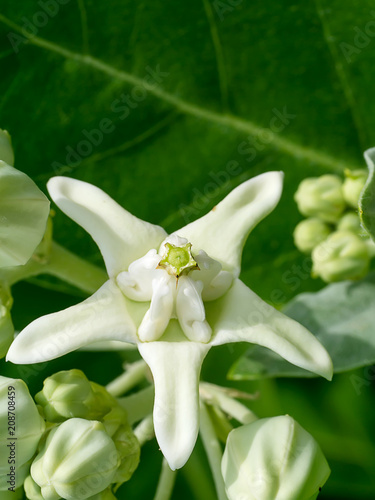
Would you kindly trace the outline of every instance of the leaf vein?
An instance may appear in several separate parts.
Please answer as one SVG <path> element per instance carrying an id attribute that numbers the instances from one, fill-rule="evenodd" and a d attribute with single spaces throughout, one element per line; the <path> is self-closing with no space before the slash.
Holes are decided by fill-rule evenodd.
<path id="1" fill-rule="evenodd" d="M 251 121 L 231 114 L 219 113 L 189 102 L 160 88 L 146 82 L 140 78 L 103 62 L 89 55 L 84 55 L 73 52 L 45 39 L 35 36 L 29 36 L 29 43 L 61 55 L 67 59 L 70 59 L 95 69 L 120 80 L 136 86 L 141 85 L 151 94 L 174 107 L 179 111 L 186 114 L 212 123 L 218 126 L 223 126 L 241 132 L 255 136 L 257 136 L 265 129 Z M 337 172 L 342 172 L 345 168 L 354 169 L 358 168 L 358 165 L 350 165 L 343 159 L 337 159 L 327 154 L 308 147 L 303 146 L 289 139 L 276 135 L 275 136 L 270 146 L 278 149 L 283 152 L 301 160 L 305 160 L 325 167 L 329 170 Z M 0 21 L 22 33 L 21 28 L 0 13 Z"/>

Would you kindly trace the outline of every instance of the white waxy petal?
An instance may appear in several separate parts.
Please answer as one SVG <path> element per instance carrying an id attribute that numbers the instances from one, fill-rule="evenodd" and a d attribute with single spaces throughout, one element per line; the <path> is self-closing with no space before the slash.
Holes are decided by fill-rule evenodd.
<path id="1" fill-rule="evenodd" d="M 202 295 L 203 283 L 200 281 L 194 281 L 187 276 L 183 276 L 179 279 L 176 300 L 176 311 L 178 320 L 183 331 L 188 339 L 194 342 L 201 342 L 206 343 L 210 340 L 212 332 L 211 328 L 207 322 L 205 316 L 205 308 L 203 303 L 201 293 Z"/>
<path id="2" fill-rule="evenodd" d="M 163 271 L 156 269 L 160 260 L 160 258 L 155 249 L 151 249 L 146 255 L 130 264 L 128 271 L 121 272 L 116 279 L 117 283 L 125 295 L 129 298 L 136 301 L 150 301 L 153 293 L 152 284 L 153 280 L 158 278 Z"/>
<path id="3" fill-rule="evenodd" d="M 53 200 L 59 208 L 87 231 L 98 245 L 102 254 L 110 277 L 115 277 L 121 272 L 127 270 L 130 264 L 144 255 L 152 248 L 158 248 L 166 236 L 166 232 L 160 227 L 141 220 L 129 213 L 119 205 L 100 189 L 90 184 L 73 179 L 62 177 L 53 177 L 48 183 L 48 190 Z"/>
<path id="4" fill-rule="evenodd" d="M 202 293 L 202 299 L 205 301 L 215 300 L 223 295 L 231 286 L 233 279 L 232 273 L 226 271 L 222 271 L 222 265 L 217 261 L 209 257 L 206 252 L 200 250 L 198 254 L 194 257 L 199 266 L 199 271 L 190 273 L 190 277 L 194 280 L 198 280 L 203 282 L 204 286 Z"/>
<path id="5" fill-rule="evenodd" d="M 162 336 L 166 329 L 171 318 L 173 310 L 176 283 L 175 279 L 167 274 L 166 272 L 162 271 L 161 277 L 152 281 L 152 297 L 150 307 L 146 313 L 139 327 L 138 332 L 139 339 L 143 342 L 157 341 Z"/>
<path id="6" fill-rule="evenodd" d="M 267 304 L 243 283 L 237 279 L 227 293 L 221 298 L 214 302 L 206 303 L 206 312 L 208 320 L 213 330 L 211 345 L 221 345 L 227 343 L 244 341 L 260 345 L 269 348 L 293 364 L 331 380 L 332 376 L 332 362 L 327 352 L 313 334 L 300 324 L 286 316 Z"/>
<path id="7" fill-rule="evenodd" d="M 283 172 L 267 172 L 251 179 L 236 188 L 212 210 L 205 216 L 176 231 L 179 236 L 187 238 L 195 250 L 204 249 L 210 257 L 220 262 L 225 270 L 233 272 L 235 276 L 239 275 L 240 269 L 242 249 L 249 234 L 253 228 L 275 208 L 281 196 Z"/>
<path id="8" fill-rule="evenodd" d="M 187 461 L 194 447 L 197 437 L 199 426 L 198 386 L 202 362 L 210 347 L 206 344 L 189 342 L 189 341 L 176 342 L 162 341 L 139 344 L 139 352 L 152 371 L 155 387 L 155 397 L 153 417 L 156 437 L 161 450 L 172 470 L 181 468 Z M 177 321 L 172 319 L 168 330 L 179 329 Z"/>
<path id="9" fill-rule="evenodd" d="M 115 340 L 124 342 L 137 343 L 136 329 L 127 306 L 128 302 L 114 282 L 110 279 L 93 295 L 83 302 L 62 311 L 44 316 L 34 321 L 29 325 L 16 337 L 7 354 L 7 360 L 19 364 L 29 364 L 47 361 L 61 356 L 86 345 L 105 340 Z"/>

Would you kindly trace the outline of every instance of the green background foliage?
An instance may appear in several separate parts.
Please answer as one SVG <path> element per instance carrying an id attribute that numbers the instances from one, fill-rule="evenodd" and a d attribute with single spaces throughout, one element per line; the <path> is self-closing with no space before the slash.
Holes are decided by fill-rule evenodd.
<path id="1" fill-rule="evenodd" d="M 292 232 L 300 218 L 292 197 L 302 178 L 364 166 L 362 152 L 375 144 L 374 110 L 375 6 L 371 0 L 347 4 L 336 0 L 296 1 L 201 0 L 188 2 L 111 0 L 103 3 L 90 0 L 38 1 L 3 2 L 0 17 L 0 125 L 12 134 L 17 168 L 29 174 L 45 192 L 45 182 L 53 175 L 66 175 L 97 184 L 135 215 L 173 230 L 207 212 L 234 187 L 258 173 L 275 169 L 285 171 L 285 189 L 278 209 L 253 231 L 244 250 L 242 280 L 267 301 L 280 307 L 301 292 L 319 290 L 324 283 L 310 278 L 310 262 L 293 247 Z M 227 382 L 226 372 L 247 346 L 220 347 L 210 353 L 202 373 L 206 379 L 260 392 L 260 398 L 251 406 L 262 416 L 290 413 L 318 439 L 334 470 L 321 499 L 374 499 L 375 493 L 373 471 L 375 456 L 372 397 L 374 390 L 372 372 L 359 372 L 336 376 L 332 384 L 319 380 L 268 380 L 256 382 Z M 15 287 L 13 317 L 17 329 L 44 313 L 57 310 L 82 300 L 80 293 L 56 281 L 39 278 Z M 94 380 L 104 384 L 121 371 L 122 355 L 75 353 L 42 366 L 14 367 L 1 363 L 1 373 L 24 377 L 36 393 L 47 373 L 79 366 Z M 205 470 L 206 460 L 199 446 L 178 481 L 174 498 L 215 499 L 212 482 Z M 142 463 L 134 479 L 120 490 L 119 498 L 152 498 L 161 459 L 155 441 L 146 447 Z M 100 252 L 83 230 L 58 211 L 54 223 L 55 240 L 101 266 Z M 353 383 L 353 374 L 364 382 L 359 387 Z"/>

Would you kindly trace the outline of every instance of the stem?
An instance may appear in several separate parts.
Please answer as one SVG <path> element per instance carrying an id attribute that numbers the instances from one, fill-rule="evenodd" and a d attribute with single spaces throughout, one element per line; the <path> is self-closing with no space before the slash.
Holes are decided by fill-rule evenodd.
<path id="1" fill-rule="evenodd" d="M 200 432 L 203 443 L 212 472 L 217 494 L 218 500 L 228 500 L 225 490 L 224 482 L 221 471 L 222 450 L 207 410 L 204 403 L 200 403 Z"/>
<path id="2" fill-rule="evenodd" d="M 203 399 L 204 399 L 211 404 L 219 406 L 223 412 L 234 418 L 239 422 L 243 424 L 253 423 L 258 417 L 249 409 L 244 405 L 226 394 L 224 389 L 213 384 L 202 382 L 200 384 L 200 393 Z"/>
<path id="3" fill-rule="evenodd" d="M 50 257 L 50 263 L 46 265 L 46 272 L 65 281 L 90 294 L 96 292 L 108 278 L 107 273 L 102 269 L 84 260 L 53 241 Z"/>
<path id="4" fill-rule="evenodd" d="M 107 385 L 106 388 L 109 393 L 116 397 L 122 394 L 127 392 L 134 387 L 140 383 L 144 378 L 147 372 L 148 368 L 147 364 L 142 360 L 140 360 L 129 365 L 125 367 L 125 372 Z"/>
<path id="5" fill-rule="evenodd" d="M 166 460 L 163 458 L 161 474 L 159 480 L 154 500 L 169 500 L 171 497 L 175 483 L 176 477 L 177 476 L 176 472 L 171 470 Z"/>
<path id="6" fill-rule="evenodd" d="M 144 389 L 129 396 L 122 398 L 118 399 L 119 404 L 126 410 L 129 422 L 132 426 L 132 424 L 141 420 L 152 413 L 153 408 L 154 396 L 154 386 L 150 385 Z"/>
<path id="7" fill-rule="evenodd" d="M 90 294 L 94 293 L 108 278 L 105 271 L 81 258 L 54 242 L 52 242 L 51 250 L 46 263 L 38 261 L 32 257 L 26 265 L 2 269 L 0 273 L 0 279 L 11 286 L 19 281 L 23 280 L 43 274 L 50 274 Z"/>
<path id="8" fill-rule="evenodd" d="M 142 446 L 148 441 L 154 438 L 154 428 L 152 415 L 150 415 L 147 417 L 135 428 L 134 433 L 138 440 L 140 444 L 140 446 Z"/>

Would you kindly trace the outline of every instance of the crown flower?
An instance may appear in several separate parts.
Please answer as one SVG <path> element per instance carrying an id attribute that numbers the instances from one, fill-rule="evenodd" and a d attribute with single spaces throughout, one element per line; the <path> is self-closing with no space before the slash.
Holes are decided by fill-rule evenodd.
<path id="1" fill-rule="evenodd" d="M 39 318 L 23 330 L 10 347 L 7 359 L 15 363 L 37 363 L 56 358 L 81 347 L 105 341 L 136 344 L 141 355 L 152 371 L 155 386 L 154 419 L 155 434 L 162 452 L 173 470 L 182 467 L 190 456 L 196 440 L 199 426 L 199 408 L 198 385 L 202 362 L 212 346 L 244 341 L 269 347 L 291 363 L 330 379 L 332 375 L 332 363 L 326 351 L 311 333 L 302 326 L 265 303 L 239 279 L 242 249 L 251 230 L 275 208 L 282 194 L 282 172 L 268 172 L 249 180 L 235 189 L 207 215 L 169 235 L 160 227 L 143 221 L 130 214 L 98 188 L 84 182 L 63 177 L 52 178 L 48 184 L 50 195 L 60 209 L 89 232 L 101 250 L 106 266 L 109 279 L 96 293 L 82 303 L 62 311 Z"/>

